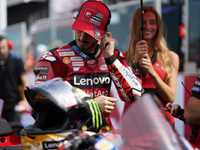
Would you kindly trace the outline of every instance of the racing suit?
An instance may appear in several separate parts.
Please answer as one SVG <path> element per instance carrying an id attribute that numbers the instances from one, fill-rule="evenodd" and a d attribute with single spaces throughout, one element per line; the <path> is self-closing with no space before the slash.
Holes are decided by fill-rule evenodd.
<path id="1" fill-rule="evenodd" d="M 36 84 L 56 77 L 60 77 L 67 81 L 72 85 L 81 89 L 95 98 L 101 95 L 110 96 L 110 91 L 111 83 L 113 80 L 117 89 L 119 96 L 123 101 L 127 102 L 131 102 L 137 100 L 141 97 L 141 92 L 142 88 L 140 83 L 135 75 L 130 71 L 125 59 L 125 58 L 121 52 L 117 50 L 114 50 L 114 55 L 107 58 L 105 58 L 103 53 L 101 50 L 99 45 L 96 47 L 95 52 L 91 55 L 86 54 L 79 50 L 77 46 L 75 41 L 73 41 L 68 44 L 62 47 L 53 49 L 41 56 L 40 60 L 35 69 L 36 80 Z M 107 117 L 108 124 L 112 125 L 111 124 L 109 117 Z"/>
<path id="2" fill-rule="evenodd" d="M 193 144 L 199 148 L 200 148 L 200 131 L 199 126 L 194 126 L 196 127 L 192 127 L 192 135 L 189 136 L 189 141 Z M 200 101 L 200 76 L 198 77 L 197 78 L 197 79 L 194 85 L 191 90 L 192 94 L 192 96 L 198 98 Z"/>

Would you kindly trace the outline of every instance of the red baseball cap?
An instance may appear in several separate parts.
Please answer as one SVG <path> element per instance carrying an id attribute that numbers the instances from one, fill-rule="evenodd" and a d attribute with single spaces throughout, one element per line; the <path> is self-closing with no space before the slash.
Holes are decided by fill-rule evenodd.
<path id="1" fill-rule="evenodd" d="M 100 1 L 86 1 L 81 7 L 78 12 L 76 19 L 73 24 L 72 27 L 73 30 L 77 30 L 82 31 L 90 35 L 98 41 L 103 37 L 104 31 L 106 31 L 109 24 L 110 23 L 111 15 L 110 11 L 107 6 Z"/>

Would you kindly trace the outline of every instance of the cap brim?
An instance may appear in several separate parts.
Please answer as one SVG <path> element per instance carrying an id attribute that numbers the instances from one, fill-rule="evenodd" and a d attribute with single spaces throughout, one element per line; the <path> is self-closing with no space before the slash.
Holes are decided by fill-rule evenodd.
<path id="1" fill-rule="evenodd" d="M 82 31 L 88 34 L 98 41 L 101 40 L 104 33 L 104 31 L 96 28 L 92 26 L 88 25 L 88 24 L 78 20 L 75 20 L 72 26 L 73 31 L 74 30 L 77 30 Z"/>

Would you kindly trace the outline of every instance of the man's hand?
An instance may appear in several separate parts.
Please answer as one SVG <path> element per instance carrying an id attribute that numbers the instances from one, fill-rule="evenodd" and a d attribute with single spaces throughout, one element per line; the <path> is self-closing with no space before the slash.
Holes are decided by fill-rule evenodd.
<path id="1" fill-rule="evenodd" d="M 166 106 L 170 111 L 171 114 L 175 117 L 181 120 L 183 120 L 183 114 L 184 112 L 180 105 L 176 104 L 173 104 L 173 106 L 170 102 L 166 104 Z"/>
<path id="2" fill-rule="evenodd" d="M 102 115 L 103 115 L 99 108 L 97 102 L 92 99 L 88 99 L 90 100 L 86 100 L 87 105 L 88 104 L 92 117 L 91 115 L 91 119 L 92 119 L 90 123 L 92 123 L 93 129 L 89 129 L 92 131 L 97 132 L 102 128 L 100 127 L 107 125 L 107 121 L 105 124 L 105 117 L 104 119 Z"/>
<path id="3" fill-rule="evenodd" d="M 109 97 L 107 96 L 102 95 L 94 99 L 97 103 L 102 113 L 103 111 L 104 115 L 109 115 L 114 108 L 115 103 L 118 101 L 116 98 Z"/>
<path id="4" fill-rule="evenodd" d="M 110 31 L 106 31 L 101 41 L 101 48 L 104 54 L 105 58 L 107 58 L 115 53 L 114 52 L 114 51 L 116 40 L 112 38 L 112 35 Z"/>

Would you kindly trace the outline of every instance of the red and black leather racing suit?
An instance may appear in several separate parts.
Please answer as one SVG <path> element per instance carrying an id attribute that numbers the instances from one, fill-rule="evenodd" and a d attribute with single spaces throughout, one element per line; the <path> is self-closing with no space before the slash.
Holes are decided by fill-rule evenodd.
<path id="1" fill-rule="evenodd" d="M 139 82 L 137 77 L 130 71 L 128 66 L 127 66 L 125 58 L 121 52 L 117 50 L 114 50 L 114 55 L 110 56 L 109 58 L 105 58 L 101 50 L 99 45 L 97 46 L 95 51 L 92 55 L 88 55 L 79 50 L 77 46 L 75 40 L 70 43 L 62 47 L 55 49 L 49 51 L 42 55 L 35 69 L 36 80 L 36 84 L 56 77 L 60 77 L 69 82 L 70 84 L 83 90 L 88 94 L 92 95 L 93 99 L 101 95 L 110 96 L 111 81 L 114 81 L 116 87 L 119 95 L 122 101 L 129 102 L 137 100 L 141 97 L 141 85 Z M 111 121 L 107 118 L 108 123 Z"/>
<path id="2" fill-rule="evenodd" d="M 192 134 L 189 136 L 189 141 L 194 145 L 199 148 L 200 148 L 200 127 L 198 126 L 192 126 L 191 129 Z M 194 84 L 194 85 L 191 90 L 192 94 L 191 96 L 196 97 L 198 99 L 200 99 L 200 76 L 198 76 Z"/>

